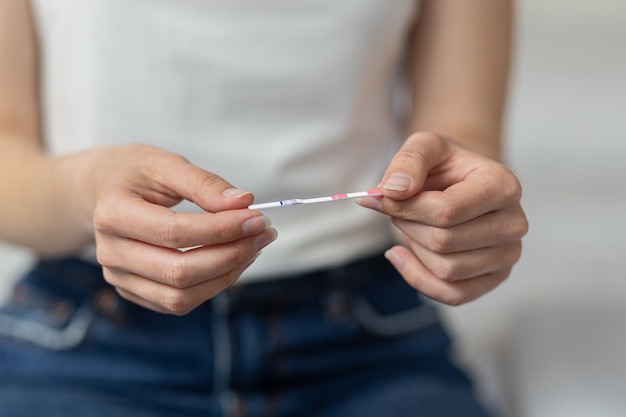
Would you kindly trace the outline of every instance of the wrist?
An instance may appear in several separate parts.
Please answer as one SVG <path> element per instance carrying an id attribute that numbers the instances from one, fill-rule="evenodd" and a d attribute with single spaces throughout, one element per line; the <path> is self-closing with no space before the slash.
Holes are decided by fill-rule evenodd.
<path id="1" fill-rule="evenodd" d="M 47 184 L 44 193 L 48 193 L 48 200 L 52 209 L 70 237 L 73 246 L 80 248 L 93 242 L 94 231 L 92 217 L 94 204 L 93 197 L 92 171 L 97 164 L 92 151 L 87 151 L 79 153 L 56 157 L 44 156 L 45 160 L 42 164 L 42 183 Z"/>

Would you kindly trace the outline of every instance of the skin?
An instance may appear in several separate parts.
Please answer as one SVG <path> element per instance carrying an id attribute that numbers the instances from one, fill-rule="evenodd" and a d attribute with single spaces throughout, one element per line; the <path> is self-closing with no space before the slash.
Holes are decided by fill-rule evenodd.
<path id="1" fill-rule="evenodd" d="M 62 157 L 51 157 L 45 154 L 39 132 L 37 69 L 37 47 L 27 0 L 11 0 L 0 3 L 0 180 L 3 203 L 0 207 L 0 238 L 28 247 L 43 257 L 68 256 L 96 240 L 98 261 L 103 265 L 105 278 L 125 298 L 155 311 L 183 315 L 232 284 L 259 254 L 262 248 L 273 241 L 278 235 L 261 212 L 246 209 L 253 201 L 252 193 L 237 189 L 220 177 L 194 166 L 181 156 L 146 145 L 134 144 L 118 147 L 103 147 Z M 193 201 L 207 213 L 176 213 L 169 208 L 183 199 Z M 177 248 L 195 248 L 183 252 Z"/>
<path id="2" fill-rule="evenodd" d="M 62 157 L 46 155 L 40 133 L 37 47 L 28 0 L 11 0 L 0 2 L 0 190 L 4 204 L 0 205 L 0 239 L 25 246 L 44 257 L 70 256 L 94 241 L 106 280 L 125 298 L 159 312 L 183 315 L 232 284 L 278 234 L 264 214 L 246 208 L 254 199 L 251 193 L 238 189 L 220 177 L 190 164 L 181 156 L 148 145 L 134 144 L 117 147 L 101 147 Z M 521 238 L 528 228 L 520 203 L 521 189 L 516 177 L 497 160 L 508 59 L 510 4 L 501 0 L 425 0 L 414 31 L 412 80 L 415 93 L 413 115 L 408 140 L 391 162 L 382 182 L 384 197 L 361 199 L 361 205 L 387 214 L 407 244 L 393 247 L 385 254 L 410 284 L 426 295 L 447 304 L 458 305 L 477 298 L 505 280 L 521 253 Z M 186 198 L 207 211 L 203 213 L 176 213 L 169 208 Z"/>
<path id="3" fill-rule="evenodd" d="M 382 180 L 383 198 L 369 198 L 361 200 L 362 205 L 388 215 L 406 245 L 392 247 L 385 255 L 412 286 L 424 294 L 443 303 L 456 306 L 472 301 L 493 289 L 507 278 L 521 254 L 521 240 L 528 230 L 527 220 L 520 204 L 522 189 L 515 175 L 499 161 L 501 153 L 501 133 L 510 57 L 512 14 L 512 2 L 505 0 L 424 0 L 422 10 L 414 31 L 411 74 L 414 94 L 410 131 L 418 133 L 411 134 L 391 162 Z"/>

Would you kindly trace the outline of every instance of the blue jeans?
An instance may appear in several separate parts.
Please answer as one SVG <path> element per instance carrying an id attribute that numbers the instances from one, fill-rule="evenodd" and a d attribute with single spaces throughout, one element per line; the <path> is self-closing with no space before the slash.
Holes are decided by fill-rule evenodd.
<path id="1" fill-rule="evenodd" d="M 375 257 L 338 268 L 278 280 L 232 287 L 183 317 L 158 314 L 121 299 L 103 280 L 100 267 L 74 259 L 39 262 L 18 284 L 10 301 L 0 310 L 0 403 L 3 415 L 14 417 L 29 416 L 65 417 L 80 416 L 152 417 L 161 416 L 275 416 L 364 417 L 371 416 L 484 417 L 488 415 L 473 396 L 470 381 L 449 359 L 450 342 L 431 305 L 423 302 L 383 257 Z"/>

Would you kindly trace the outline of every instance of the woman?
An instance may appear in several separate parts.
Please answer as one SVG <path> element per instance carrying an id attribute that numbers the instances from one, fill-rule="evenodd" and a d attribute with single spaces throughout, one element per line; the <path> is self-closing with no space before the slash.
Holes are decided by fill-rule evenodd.
<path id="1" fill-rule="evenodd" d="M 0 238 L 32 249 L 42 259 L 20 282 L 0 318 L 0 399 L 11 415 L 290 415 L 333 416 L 372 415 L 487 416 L 472 395 L 470 382 L 448 357 L 449 341 L 431 306 L 415 293 L 455 306 L 478 298 L 504 281 L 519 257 L 527 223 L 519 203 L 521 190 L 515 176 L 498 161 L 509 57 L 511 5 L 502 0 L 348 1 L 277 1 L 262 5 L 247 1 L 11 0 L 0 5 L 0 190 Z M 371 189 L 379 184 L 383 196 L 362 198 L 358 205 L 337 203 L 261 211 L 247 209 L 252 202 Z"/>

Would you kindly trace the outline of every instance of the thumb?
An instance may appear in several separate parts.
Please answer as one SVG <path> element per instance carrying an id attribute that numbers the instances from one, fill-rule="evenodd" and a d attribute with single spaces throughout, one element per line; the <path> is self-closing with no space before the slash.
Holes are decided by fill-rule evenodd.
<path id="1" fill-rule="evenodd" d="M 396 200 L 405 200 L 412 197 L 422 190 L 430 171 L 448 158 L 451 154 L 449 144 L 445 139 L 436 134 L 428 132 L 419 132 L 410 136 L 392 159 L 383 177 L 380 187 L 384 196 Z"/>

